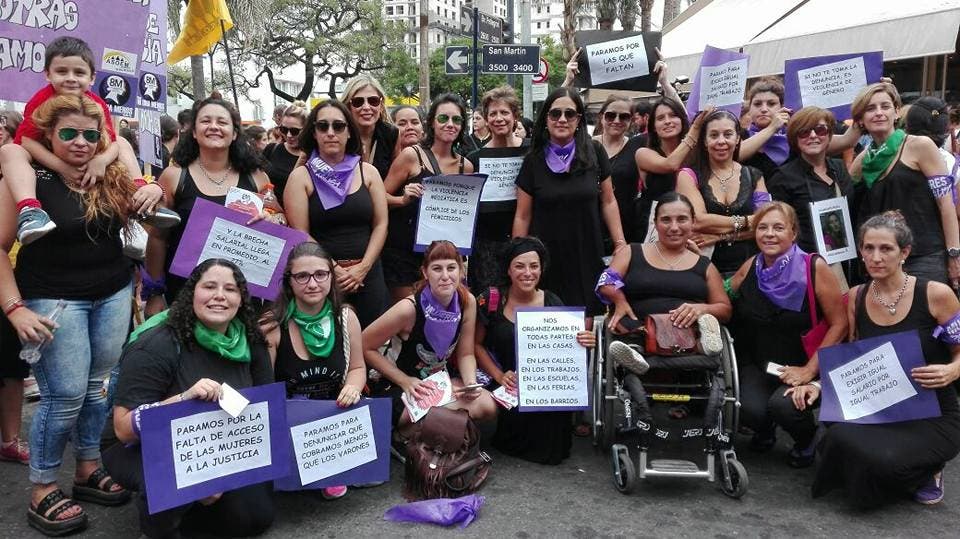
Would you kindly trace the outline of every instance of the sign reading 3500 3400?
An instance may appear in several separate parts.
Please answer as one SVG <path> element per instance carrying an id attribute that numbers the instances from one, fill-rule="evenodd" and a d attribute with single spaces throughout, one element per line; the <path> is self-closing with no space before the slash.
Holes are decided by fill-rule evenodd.
<path id="1" fill-rule="evenodd" d="M 491 45 L 482 46 L 483 60 L 481 66 L 481 72 L 485 74 L 510 74 L 533 75 L 538 74 L 540 59 L 540 45 L 517 45 L 509 44 Z"/>

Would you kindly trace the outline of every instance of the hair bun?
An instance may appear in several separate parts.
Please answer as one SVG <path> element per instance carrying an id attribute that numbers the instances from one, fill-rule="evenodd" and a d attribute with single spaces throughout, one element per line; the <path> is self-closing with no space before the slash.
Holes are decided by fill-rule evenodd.
<path id="1" fill-rule="evenodd" d="M 902 224 L 906 225 L 906 219 L 900 210 L 896 209 L 888 210 L 882 213 L 882 217 L 889 219 L 893 221 L 898 224 Z"/>

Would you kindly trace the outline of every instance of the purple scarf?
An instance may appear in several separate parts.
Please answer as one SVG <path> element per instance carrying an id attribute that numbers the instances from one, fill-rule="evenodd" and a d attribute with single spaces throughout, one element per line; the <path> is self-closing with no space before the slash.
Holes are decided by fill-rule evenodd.
<path id="1" fill-rule="evenodd" d="M 346 155 L 342 161 L 332 167 L 321 158 L 315 149 L 306 163 L 306 167 L 314 184 L 315 191 L 324 209 L 329 210 L 343 204 L 350 186 L 353 172 L 360 160 L 360 155 Z"/>
<path id="2" fill-rule="evenodd" d="M 757 254 L 755 262 L 755 270 L 760 291 L 773 303 L 781 308 L 798 312 L 801 311 L 806 292 L 806 254 L 795 243 L 790 250 L 776 259 L 776 261 L 768 267 L 763 267 L 764 259 L 762 254 Z"/>
<path id="3" fill-rule="evenodd" d="M 450 356 L 461 319 L 461 313 L 459 301 L 459 293 L 455 291 L 449 308 L 442 305 L 435 299 L 428 285 L 423 288 L 420 297 L 420 305 L 425 317 L 424 334 L 427 341 L 440 361 L 444 361 Z"/>
<path id="4" fill-rule="evenodd" d="M 576 147 L 575 139 L 562 146 L 556 144 L 549 140 L 545 149 L 545 158 L 547 166 L 555 173 L 564 173 L 569 171 L 572 163 Z"/>
<path id="5" fill-rule="evenodd" d="M 788 141 L 783 128 L 776 132 L 762 147 L 763 152 L 774 162 L 779 166 L 783 164 L 789 156 L 790 150 Z M 762 131 L 752 124 L 748 127 L 748 132 L 751 137 Z"/>

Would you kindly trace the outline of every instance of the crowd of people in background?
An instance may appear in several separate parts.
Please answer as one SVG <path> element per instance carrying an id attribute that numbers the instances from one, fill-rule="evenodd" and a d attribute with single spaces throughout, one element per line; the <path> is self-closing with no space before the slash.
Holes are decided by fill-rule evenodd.
<path id="1" fill-rule="evenodd" d="M 88 46 L 75 38 L 59 38 L 47 46 L 45 68 L 51 85 L 40 90 L 25 112 L 0 111 L 0 248 L 0 298 L 5 316 L 0 321 L 0 459 L 29 465 L 29 524 L 55 536 L 87 525 L 81 502 L 118 505 L 134 498 L 147 537 L 171 537 L 184 528 L 231 536 L 261 533 L 274 519 L 270 484 L 250 486 L 152 515 L 147 511 L 137 418 L 143 408 L 191 399 L 216 400 L 223 382 L 237 389 L 283 381 L 288 397 L 333 400 L 346 408 L 366 394 L 392 397 L 395 441 L 402 442 L 411 424 L 399 397 L 427 397 L 426 377 L 446 369 L 459 393 L 451 407 L 466 410 L 474 421 L 497 423 L 491 444 L 503 453 L 536 463 L 558 464 L 570 455 L 572 436 L 590 432 L 577 415 L 566 412 L 521 413 L 498 408 L 490 391 L 517 388 L 516 311 L 528 307 L 583 306 L 587 330 L 571 337 L 587 349 L 597 346 L 592 317 L 606 313 L 609 332 L 623 333 L 649 315 L 668 314 L 676 328 L 696 327 L 708 339 L 724 323 L 736 337 L 745 431 L 755 452 L 774 449 L 779 428 L 793 441 L 786 461 L 793 467 L 815 466 L 814 496 L 842 487 L 861 506 L 906 496 L 930 505 L 943 498 L 943 466 L 960 452 L 960 408 L 952 385 L 960 376 L 960 348 L 930 336 L 960 311 L 960 203 L 957 196 L 960 109 L 928 95 L 906 107 L 891 81 L 869 84 L 854 100 L 849 123 L 818 107 L 787 110 L 782 80 L 762 77 L 747 88 L 742 117 L 711 107 L 691 116 L 661 60 L 656 66 L 663 94 L 652 100 L 611 95 L 594 114 L 572 84 L 577 64 L 569 64 L 568 84 L 549 93 L 533 120 L 522 117 L 519 98 L 509 85 L 489 89 L 471 112 L 459 96 L 446 93 L 420 105 L 391 107 L 379 81 L 366 74 L 349 80 L 341 96 L 310 107 L 300 101 L 277 107 L 271 127 L 244 126 L 236 105 L 218 96 L 198 100 L 191 109 L 161 120 L 161 166 L 145 181 L 131 128 L 114 123 L 102 101 L 89 91 L 95 68 Z M 828 327 L 818 347 L 919 328 L 926 364 L 910 374 L 923 387 L 937 390 L 941 417 L 878 426 L 816 422 L 820 392 L 817 350 L 805 350 L 801 339 L 822 319 Z M 276 196 L 288 225 L 310 237 L 287 257 L 279 298 L 269 303 L 251 298 L 243 273 L 229 260 L 207 259 L 185 279 L 170 271 L 197 199 L 222 205 L 233 188 Z M 446 240 L 415 252 L 414 234 L 426 177 L 483 171 L 485 159 L 521 158 L 514 200 L 480 202 L 473 251 L 467 260 Z M 810 203 L 845 197 L 856 236 L 848 238 L 839 219 L 816 228 Z M 608 353 L 629 375 L 642 377 L 650 361 L 636 346 L 614 341 Z M 33 372 L 41 399 L 31 421 L 28 444 L 20 441 L 24 379 Z M 71 496 L 57 483 L 68 438 L 77 464 Z M 829 265 L 817 248 L 824 243 L 831 249 L 855 245 L 860 259 Z M 18 358 L 21 347 L 48 340 L 39 361 L 29 366 Z M 127 248 L 141 226 L 149 235 L 139 258 Z M 101 387 L 116 372 L 111 411 Z M 119 439 L 100 456 L 104 426 Z M 323 488 L 324 498 L 342 498 L 350 486 Z M 145 321 L 130 310 L 134 295 L 142 302 Z M 55 322 L 48 317 L 62 299 L 64 309 Z M 767 374 L 767 361 L 784 366 L 774 376 Z"/>

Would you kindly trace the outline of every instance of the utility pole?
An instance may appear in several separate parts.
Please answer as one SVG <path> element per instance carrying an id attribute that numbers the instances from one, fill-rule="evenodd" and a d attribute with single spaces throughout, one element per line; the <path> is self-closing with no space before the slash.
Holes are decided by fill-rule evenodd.
<path id="1" fill-rule="evenodd" d="M 473 12 L 472 51 L 473 51 L 472 60 L 472 99 L 471 108 L 475 111 L 478 107 L 478 79 L 479 67 L 478 63 L 479 53 L 479 44 L 478 40 L 479 26 L 479 11 L 477 7 L 473 7 Z"/>
<path id="2" fill-rule="evenodd" d="M 530 0 L 520 0 L 521 8 L 521 43 L 527 45 L 531 44 L 530 25 Z M 531 119 L 533 115 L 532 86 L 532 75 L 521 75 L 523 83 L 523 116 Z"/>
<path id="3" fill-rule="evenodd" d="M 505 40 L 505 43 L 514 43 L 516 30 L 515 25 L 515 0 L 506 0 L 507 14 L 507 24 L 510 29 L 510 34 L 509 38 Z M 507 74 L 507 85 L 513 87 L 515 80 L 515 75 L 511 74 Z"/>
<path id="4" fill-rule="evenodd" d="M 429 75 L 429 0 L 420 0 L 419 29 L 419 102 L 422 107 L 430 102 Z"/>

